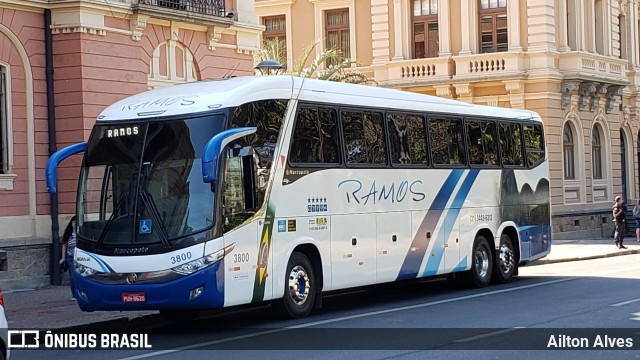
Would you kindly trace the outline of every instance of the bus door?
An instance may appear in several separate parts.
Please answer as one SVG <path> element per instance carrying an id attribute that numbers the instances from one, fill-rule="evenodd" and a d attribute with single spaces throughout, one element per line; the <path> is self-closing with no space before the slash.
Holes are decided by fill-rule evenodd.
<path id="1" fill-rule="evenodd" d="M 376 263 L 377 267 L 377 282 L 382 283 L 382 282 L 395 281 L 398 275 L 398 269 L 402 268 L 403 262 L 407 255 L 407 250 L 411 245 L 412 240 L 411 235 L 411 217 L 409 212 L 376 213 L 377 231 L 377 259 Z"/>
<path id="2" fill-rule="evenodd" d="M 332 268 L 332 287 L 336 289 L 376 283 L 376 214 L 350 214 L 348 215 L 335 215 L 331 217 L 331 246 Z"/>
<path id="3" fill-rule="evenodd" d="M 229 149 L 229 156 L 226 160 L 224 171 L 222 217 L 224 232 L 224 246 L 233 245 L 233 249 L 225 259 L 225 306 L 254 302 L 258 302 L 272 298 L 272 285 L 268 275 L 273 267 L 269 249 L 272 224 L 273 219 L 268 216 L 256 214 L 262 203 L 256 188 L 256 163 L 254 159 L 255 153 L 251 147 Z"/>

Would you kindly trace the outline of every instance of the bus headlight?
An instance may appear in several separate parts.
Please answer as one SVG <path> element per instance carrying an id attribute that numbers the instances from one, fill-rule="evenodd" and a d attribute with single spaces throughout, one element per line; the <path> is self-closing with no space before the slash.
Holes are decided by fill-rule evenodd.
<path id="1" fill-rule="evenodd" d="M 92 268 L 86 266 L 74 261 L 74 268 L 77 273 L 81 276 L 84 277 L 88 277 L 94 275 L 96 272 L 96 270 Z"/>
<path id="2" fill-rule="evenodd" d="M 225 255 L 232 251 L 234 247 L 234 243 L 218 251 L 211 254 L 187 263 L 182 264 L 171 269 L 173 271 L 183 275 L 188 275 L 203 269 L 214 264 L 223 259 Z"/>

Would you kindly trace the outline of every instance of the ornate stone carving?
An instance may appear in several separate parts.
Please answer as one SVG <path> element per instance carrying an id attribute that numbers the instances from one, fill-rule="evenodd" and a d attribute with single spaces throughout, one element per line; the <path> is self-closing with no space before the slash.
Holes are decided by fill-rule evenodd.
<path id="1" fill-rule="evenodd" d="M 135 16 L 131 18 L 130 22 L 130 26 L 132 33 L 132 39 L 136 41 L 140 41 L 143 33 L 146 28 L 147 24 L 147 18 L 138 16 Z"/>
<path id="2" fill-rule="evenodd" d="M 578 90 L 579 97 L 578 102 L 578 107 L 580 111 L 585 110 L 588 104 L 591 97 L 597 97 L 596 93 L 597 89 L 596 87 L 596 83 L 591 83 L 581 83 Z M 594 112 L 595 108 L 590 108 L 590 111 Z"/>
<path id="3" fill-rule="evenodd" d="M 459 97 L 473 97 L 473 85 L 468 83 L 464 84 L 455 84 L 456 93 L 457 93 Z"/>
<path id="4" fill-rule="evenodd" d="M 606 113 L 611 113 L 613 110 L 615 103 L 615 97 L 620 97 L 622 96 L 623 86 L 609 86 L 607 90 L 606 91 L 606 100 L 605 109 Z"/>
<path id="5" fill-rule="evenodd" d="M 222 36 L 222 32 L 223 28 L 213 26 L 215 27 L 209 27 L 207 30 L 207 34 L 208 46 L 209 50 L 215 50 L 216 48 L 216 44 L 218 43 Z"/>
<path id="6" fill-rule="evenodd" d="M 579 86 L 579 82 L 577 81 L 564 81 L 561 85 L 560 91 L 562 95 L 561 102 L 561 109 L 564 109 L 568 107 L 571 103 L 571 92 L 574 91 L 578 90 Z"/>
<path id="7" fill-rule="evenodd" d="M 436 94 L 438 97 L 449 98 L 453 98 L 454 93 L 454 89 L 452 86 L 448 85 L 437 85 L 433 87 L 436 89 Z"/>

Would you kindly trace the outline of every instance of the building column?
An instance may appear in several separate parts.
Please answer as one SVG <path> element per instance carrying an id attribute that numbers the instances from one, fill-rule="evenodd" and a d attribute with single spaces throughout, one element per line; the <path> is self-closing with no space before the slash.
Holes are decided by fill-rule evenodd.
<path id="1" fill-rule="evenodd" d="M 585 26 L 586 23 L 588 23 L 587 12 L 584 5 L 584 1 L 576 0 L 570 0 L 574 2 L 574 7 L 578 15 L 576 18 L 576 27 L 575 31 L 576 41 L 576 50 L 581 51 L 587 51 L 587 36 Z"/>
<path id="2" fill-rule="evenodd" d="M 603 18 L 604 18 L 603 25 L 604 32 L 603 37 L 603 45 L 604 55 L 609 56 L 613 55 L 613 38 L 612 40 L 613 31 L 612 6 L 609 0 L 603 0 L 604 11 Z"/>
<path id="3" fill-rule="evenodd" d="M 639 65 L 638 40 L 639 42 L 638 23 L 638 0 L 630 0 L 628 4 L 627 11 L 628 18 L 627 25 L 628 30 L 627 33 L 629 37 L 628 44 L 629 44 L 628 53 L 628 57 L 632 67 L 636 67 Z"/>
<path id="4" fill-rule="evenodd" d="M 558 49 L 559 52 L 566 52 L 571 51 L 568 40 L 568 28 L 567 17 L 568 15 L 567 0 L 559 0 L 559 4 L 558 15 L 557 17 L 558 21 L 556 28 L 559 36 Z"/>
<path id="5" fill-rule="evenodd" d="M 393 0 L 394 26 L 394 55 L 392 59 L 394 61 L 404 60 L 403 51 L 403 40 L 402 31 L 403 27 L 402 16 L 402 0 Z"/>
<path id="6" fill-rule="evenodd" d="M 529 5 L 527 9 L 528 25 L 529 32 L 528 37 L 528 42 L 529 44 L 528 51 L 556 51 L 556 45 L 555 23 L 554 14 L 554 0 L 540 0 L 534 5 Z"/>
<path id="7" fill-rule="evenodd" d="M 478 52 L 478 41 L 479 43 L 478 34 L 478 1 L 468 0 L 470 1 L 461 1 L 461 16 L 460 20 L 462 39 L 462 47 L 459 55 L 470 55 Z"/>
<path id="8" fill-rule="evenodd" d="M 520 8 L 521 0 L 508 0 L 507 7 L 508 40 L 508 51 L 513 52 L 519 52 L 523 50 L 521 43 L 520 18 Z"/>
<path id="9" fill-rule="evenodd" d="M 372 48 L 373 56 L 372 65 L 381 65 L 387 63 L 390 57 L 389 15 L 388 0 L 371 0 L 372 42 Z"/>
<path id="10" fill-rule="evenodd" d="M 587 41 L 586 43 L 588 52 L 596 53 L 596 47 L 595 24 L 595 1 L 588 1 L 587 9 L 585 9 L 587 15 L 585 18 L 585 22 L 582 30 L 585 34 Z"/>
<path id="11" fill-rule="evenodd" d="M 451 23 L 450 18 L 450 11 L 449 0 L 438 0 L 438 20 L 439 42 L 439 57 L 447 57 L 451 56 L 451 35 L 450 28 L 449 24 Z"/>

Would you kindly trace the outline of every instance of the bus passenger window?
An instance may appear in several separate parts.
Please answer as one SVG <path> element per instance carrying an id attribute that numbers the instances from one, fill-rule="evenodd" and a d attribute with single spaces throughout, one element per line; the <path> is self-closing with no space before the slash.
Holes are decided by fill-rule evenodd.
<path id="1" fill-rule="evenodd" d="M 520 124 L 514 123 L 502 122 L 500 125 L 500 146 L 503 165 L 508 166 L 524 166 L 522 147 L 522 133 Z"/>
<path id="2" fill-rule="evenodd" d="M 421 164 L 428 165 L 428 158 L 426 142 L 426 137 L 424 121 L 422 116 L 415 115 L 393 114 L 387 116 L 388 129 L 389 133 L 389 141 L 391 145 L 391 159 L 393 164 L 412 165 L 416 165 Z"/>
<path id="3" fill-rule="evenodd" d="M 539 164 L 543 160 L 544 156 L 544 141 L 542 129 L 542 126 L 538 124 L 531 124 L 527 125 L 524 125 L 525 145 L 527 155 L 527 159 L 529 167 L 533 167 Z"/>
<path id="4" fill-rule="evenodd" d="M 341 120 L 348 164 L 386 164 L 386 157 L 383 126 L 382 121 L 382 114 L 374 112 L 363 112 L 341 111 Z"/>
<path id="5" fill-rule="evenodd" d="M 462 127 L 461 120 L 457 119 L 440 117 L 430 117 L 428 123 L 430 139 L 430 143 L 434 165 L 464 165 L 464 149 L 462 135 Z"/>
<path id="6" fill-rule="evenodd" d="M 290 162 L 298 164 L 339 164 L 339 155 L 337 139 L 337 131 L 336 114 L 333 109 L 321 108 L 308 108 L 304 107 L 298 109 L 295 126 L 292 139 L 290 154 Z"/>
<path id="7" fill-rule="evenodd" d="M 498 164 L 497 143 L 497 137 L 495 125 L 494 121 L 470 120 L 465 120 L 468 147 L 469 163 L 471 165 L 492 165 L 494 166 Z"/>

